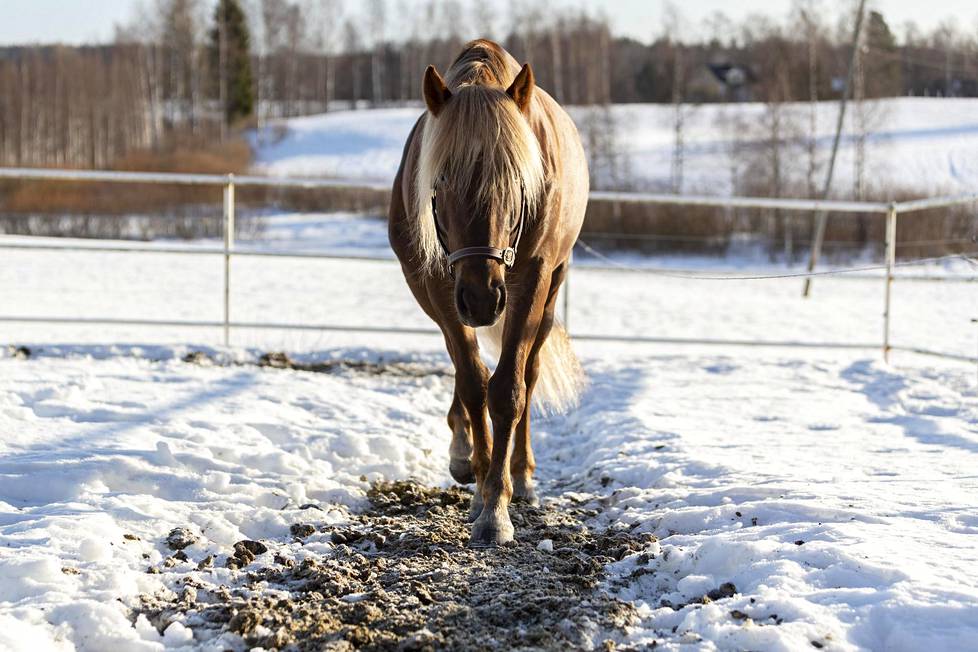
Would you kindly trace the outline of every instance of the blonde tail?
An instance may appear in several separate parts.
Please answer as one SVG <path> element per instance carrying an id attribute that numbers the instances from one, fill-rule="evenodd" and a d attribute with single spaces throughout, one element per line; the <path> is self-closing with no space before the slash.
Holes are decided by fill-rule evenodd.
<path id="1" fill-rule="evenodd" d="M 569 337 L 561 324 L 556 320 L 539 353 L 539 373 L 533 396 L 534 407 L 546 414 L 557 414 L 566 412 L 577 405 L 580 395 L 586 384 L 585 374 L 573 350 Z M 504 319 L 500 319 L 494 326 L 478 330 L 480 343 L 492 357 L 497 359 L 501 348 Z"/>

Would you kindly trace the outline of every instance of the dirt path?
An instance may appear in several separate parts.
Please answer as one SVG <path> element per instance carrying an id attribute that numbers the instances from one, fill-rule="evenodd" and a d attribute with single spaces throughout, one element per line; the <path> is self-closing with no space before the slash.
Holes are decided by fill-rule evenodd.
<path id="1" fill-rule="evenodd" d="M 634 536 L 622 530 L 596 532 L 583 523 L 595 513 L 570 505 L 537 508 L 515 505 L 511 510 L 518 541 L 494 550 L 472 550 L 466 546 L 469 528 L 465 518 L 471 494 L 462 488 L 435 489 L 408 482 L 378 484 L 369 492 L 370 506 L 364 513 L 351 514 L 347 526 L 318 527 L 311 508 L 308 522 L 294 524 L 292 542 L 243 542 L 211 563 L 239 569 L 236 583 L 222 584 L 209 579 L 208 560 L 176 560 L 180 563 L 199 563 L 202 569 L 188 572 L 165 596 L 143 596 L 133 617 L 143 612 L 161 632 L 175 619 L 192 628 L 198 642 L 235 632 L 246 647 L 310 650 L 541 649 L 598 648 L 613 649 L 615 635 L 635 618 L 633 606 L 608 596 L 600 587 L 604 565 L 646 545 L 650 535 Z M 303 544 L 312 540 L 332 543 L 325 554 L 303 554 Z"/>

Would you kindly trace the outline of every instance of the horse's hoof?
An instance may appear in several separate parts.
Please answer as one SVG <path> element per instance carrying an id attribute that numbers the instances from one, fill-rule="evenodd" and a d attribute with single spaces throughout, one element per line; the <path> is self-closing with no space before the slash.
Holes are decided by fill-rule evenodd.
<path id="1" fill-rule="evenodd" d="M 479 518 L 473 525 L 469 546 L 473 548 L 489 548 L 501 546 L 514 540 L 514 529 L 507 515 L 506 520 L 486 518 Z"/>
<path id="2" fill-rule="evenodd" d="M 470 460 L 459 458 L 452 458 L 450 461 L 450 473 L 454 480 L 460 484 L 470 484 L 476 481 Z"/>
<path id="3" fill-rule="evenodd" d="M 515 503 L 527 504 L 533 507 L 540 507 L 540 501 L 532 484 L 530 483 L 514 482 L 514 490 L 512 500 Z"/>
<path id="4" fill-rule="evenodd" d="M 540 506 L 540 501 L 535 492 L 531 488 L 527 493 L 520 495 L 514 493 L 512 500 L 513 503 L 527 505 L 536 508 Z"/>

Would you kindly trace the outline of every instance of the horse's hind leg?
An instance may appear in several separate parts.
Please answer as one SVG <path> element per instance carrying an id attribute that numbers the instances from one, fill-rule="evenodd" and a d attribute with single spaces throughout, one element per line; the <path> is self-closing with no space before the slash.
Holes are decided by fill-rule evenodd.
<path id="1" fill-rule="evenodd" d="M 515 433 L 514 448 L 510 464 L 513 487 L 513 501 L 526 503 L 533 506 L 538 506 L 539 502 L 532 478 L 536 465 L 530 442 L 530 436 L 529 409 L 526 409 Z"/>
<path id="2" fill-rule="evenodd" d="M 451 407 L 448 414 L 448 424 L 452 431 L 452 441 L 450 447 L 450 461 L 449 470 L 455 481 L 461 484 L 470 484 L 476 480 L 472 465 L 473 442 L 471 422 L 456 389 Z"/>
<path id="3" fill-rule="evenodd" d="M 514 443 L 510 466 L 513 488 L 513 500 L 527 503 L 534 506 L 539 505 L 539 500 L 536 494 L 532 478 L 536 465 L 531 445 L 530 414 L 531 410 L 530 406 L 533 391 L 539 372 L 540 361 L 538 356 L 541 340 L 539 336 L 528 358 L 525 376 L 527 399 L 527 405 L 514 433 Z"/>

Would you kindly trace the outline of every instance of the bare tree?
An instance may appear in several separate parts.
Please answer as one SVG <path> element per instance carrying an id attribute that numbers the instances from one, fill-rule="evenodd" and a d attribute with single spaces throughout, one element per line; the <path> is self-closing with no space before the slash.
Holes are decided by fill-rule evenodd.
<path id="1" fill-rule="evenodd" d="M 808 101 L 808 130 L 806 142 L 807 168 L 806 178 L 808 195 L 813 198 L 817 196 L 817 182 L 818 164 L 817 149 L 818 117 L 818 62 L 818 48 L 820 37 L 819 13 L 821 0 L 796 0 L 795 8 L 799 25 L 805 36 L 807 61 Z"/>
<path id="2" fill-rule="evenodd" d="M 201 5 L 198 0 L 158 0 L 158 10 L 161 17 L 161 32 L 157 39 L 163 44 L 166 60 L 165 65 L 168 87 L 165 92 L 170 99 L 169 123 L 175 124 L 179 121 L 186 121 L 190 126 L 192 132 L 197 133 L 200 125 L 200 109 L 202 96 L 201 79 L 201 66 L 203 59 L 200 52 L 202 29 Z"/>
<path id="3" fill-rule="evenodd" d="M 314 56 L 318 58 L 316 62 L 317 78 L 315 82 L 315 95 L 318 99 L 322 111 L 327 112 L 335 96 L 336 76 L 335 66 L 340 15 L 340 0 L 306 0 L 304 11 L 307 22 L 310 26 L 310 43 L 314 51 Z"/>
<path id="4" fill-rule="evenodd" d="M 356 109 L 359 99 L 361 99 L 361 76 L 362 72 L 359 59 L 357 55 L 362 50 L 361 45 L 360 34 L 356 24 L 353 20 L 348 18 L 344 24 L 344 46 L 349 63 L 350 68 L 349 72 L 351 83 L 351 98 L 352 108 Z"/>
<path id="5" fill-rule="evenodd" d="M 672 91 L 671 98 L 673 109 L 673 131 L 674 141 L 671 168 L 671 183 L 672 193 L 681 194 L 683 189 L 683 182 L 685 151 L 685 136 L 684 132 L 686 111 L 683 102 L 683 94 L 686 78 L 686 66 L 684 58 L 684 47 L 680 39 L 683 18 L 677 6 L 670 2 L 665 5 L 665 16 L 664 23 L 666 31 L 666 38 L 672 46 L 673 65 L 672 70 Z"/>
<path id="6" fill-rule="evenodd" d="M 403 101 L 414 99 L 418 92 L 418 84 L 413 83 L 422 64 L 419 55 L 421 37 L 420 30 L 422 12 L 411 12 L 406 0 L 398 0 L 398 16 L 413 16 L 410 38 L 402 45 L 400 60 L 399 83 L 399 99 Z"/>
<path id="7" fill-rule="evenodd" d="M 471 0 L 471 12 L 473 24 L 479 38 L 484 38 L 491 39 L 495 38 L 495 31 L 496 13 L 495 6 L 491 3 L 484 0 Z"/>
<path id="8" fill-rule="evenodd" d="M 953 63 L 955 51 L 958 39 L 958 32 L 955 23 L 950 20 L 944 20 L 937 29 L 934 34 L 935 40 L 940 46 L 943 51 L 944 57 L 944 90 L 943 95 L 946 97 L 952 97 L 955 93 L 953 86 Z"/>
<path id="9" fill-rule="evenodd" d="M 336 78 L 336 65 L 335 67 L 337 44 L 339 37 L 339 30 L 341 18 L 341 9 L 339 0 L 320 0 L 321 10 L 323 17 L 323 37 L 325 44 L 323 49 L 325 78 L 324 87 L 324 110 L 328 111 L 330 104 L 335 98 Z"/>
<path id="10" fill-rule="evenodd" d="M 530 61 L 535 60 L 536 35 L 533 27 L 540 23 L 542 16 L 542 11 L 538 3 L 534 0 L 510 0 L 510 17 L 512 21 L 512 32 L 518 39 L 523 59 Z"/>
<path id="11" fill-rule="evenodd" d="M 275 88 L 275 79 L 280 76 L 282 54 L 280 50 L 284 42 L 285 25 L 287 18 L 288 6 L 285 0 L 261 0 L 261 8 L 264 64 L 259 75 L 259 85 L 266 89 L 258 95 L 268 98 L 266 116 L 278 116 L 282 114 L 282 108 L 275 105 L 273 98 L 282 98 L 284 94 Z"/>
<path id="12" fill-rule="evenodd" d="M 302 80 L 300 74 L 300 57 L 306 36 L 306 25 L 301 7 L 297 5 L 289 5 L 286 12 L 285 29 L 286 81 L 287 115 L 292 116 L 299 115 L 304 112 L 302 108 Z"/>
<path id="13" fill-rule="evenodd" d="M 386 18 L 386 0 L 369 0 L 369 28 L 372 41 L 371 68 L 372 92 L 372 104 L 377 105 L 381 104 L 384 99 L 383 85 L 384 75 L 384 57 Z"/>
<path id="14" fill-rule="evenodd" d="M 442 58 L 445 60 L 445 66 L 455 57 L 463 45 L 464 23 L 465 14 L 459 0 L 442 0 L 439 5 L 440 17 L 438 32 L 444 39 Z"/>
<path id="15" fill-rule="evenodd" d="M 854 194 L 856 200 L 861 200 L 864 195 L 864 183 L 866 154 L 867 120 L 865 103 L 866 87 L 865 67 L 864 63 L 866 54 L 865 32 L 861 32 L 853 57 L 854 64 L 852 97 L 853 109 L 852 117 L 854 124 L 855 139 L 854 158 Z"/>
<path id="16" fill-rule="evenodd" d="M 562 41 L 565 24 L 562 16 L 556 16 L 553 21 L 549 31 L 551 51 L 552 69 L 552 85 L 551 89 L 554 97 L 558 102 L 563 102 L 565 99 L 563 88 L 563 67 Z"/>
<path id="17" fill-rule="evenodd" d="M 785 104 L 790 98 L 789 92 L 788 70 L 783 58 L 778 58 L 775 67 L 775 83 L 767 103 L 765 119 L 768 132 L 767 142 L 769 157 L 768 171 L 770 176 L 769 196 L 779 198 L 784 196 L 787 186 L 787 167 L 785 161 L 785 156 L 790 134 L 790 118 Z M 779 234 L 783 240 L 785 258 L 790 261 L 793 256 L 792 216 L 776 209 L 773 214 L 774 223 L 772 228 L 773 240 L 777 242 Z M 772 246 L 771 250 L 772 256 L 775 250 Z"/>
<path id="18" fill-rule="evenodd" d="M 254 89 L 255 99 L 255 114 L 258 131 L 258 138 L 262 138 L 267 113 L 265 80 L 267 63 L 267 41 L 261 8 L 262 0 L 248 0 L 246 13 L 249 21 L 249 30 L 252 35 L 255 61 Z"/>

